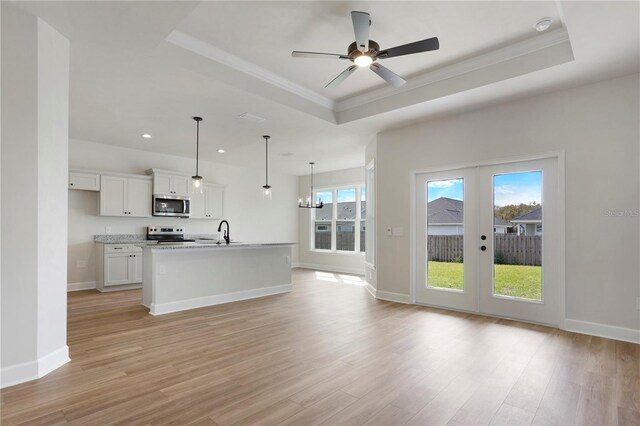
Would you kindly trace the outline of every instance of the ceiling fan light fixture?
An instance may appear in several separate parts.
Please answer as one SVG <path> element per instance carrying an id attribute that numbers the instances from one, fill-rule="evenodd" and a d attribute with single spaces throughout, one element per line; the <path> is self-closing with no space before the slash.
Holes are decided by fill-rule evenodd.
<path id="1" fill-rule="evenodd" d="M 363 54 L 356 57 L 355 56 L 354 62 L 357 66 L 362 67 L 367 67 L 373 63 L 373 61 L 372 57 L 366 54 Z"/>

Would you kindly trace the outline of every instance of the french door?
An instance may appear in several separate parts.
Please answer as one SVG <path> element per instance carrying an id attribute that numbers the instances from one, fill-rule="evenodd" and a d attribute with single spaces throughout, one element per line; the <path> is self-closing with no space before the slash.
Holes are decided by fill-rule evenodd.
<path id="1" fill-rule="evenodd" d="M 543 159 L 420 174 L 416 176 L 416 269 L 415 298 L 418 303 L 554 325 L 559 324 L 559 286 L 558 279 L 557 158 Z"/>

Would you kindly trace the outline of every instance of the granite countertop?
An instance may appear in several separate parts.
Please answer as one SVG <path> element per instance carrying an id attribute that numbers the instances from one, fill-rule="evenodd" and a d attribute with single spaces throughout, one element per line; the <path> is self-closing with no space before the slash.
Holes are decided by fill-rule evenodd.
<path id="1" fill-rule="evenodd" d="M 154 245 L 152 248 L 145 244 L 149 249 L 156 250 L 165 250 L 188 249 L 213 249 L 236 248 L 266 247 L 269 246 L 288 246 L 298 244 L 293 242 L 279 243 L 281 242 L 232 242 L 228 245 L 224 243 L 218 244 L 214 241 L 209 242 L 195 241 L 197 242 L 183 243 L 166 243 Z"/>
<path id="2" fill-rule="evenodd" d="M 103 234 L 99 235 L 94 235 L 94 241 L 99 243 L 108 244 L 137 244 L 142 245 L 157 244 L 156 242 L 147 240 L 147 236 L 144 234 Z M 218 238 L 218 234 L 187 234 L 183 237 L 187 239 L 204 240 L 211 240 L 215 243 Z"/>

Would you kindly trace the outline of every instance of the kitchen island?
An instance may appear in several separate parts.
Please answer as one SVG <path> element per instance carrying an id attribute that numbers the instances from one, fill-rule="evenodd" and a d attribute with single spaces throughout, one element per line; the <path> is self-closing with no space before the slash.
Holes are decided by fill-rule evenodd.
<path id="1" fill-rule="evenodd" d="M 294 243 L 232 243 L 231 244 L 191 243 L 147 245 L 143 246 L 144 253 L 143 296 L 142 304 L 147 307 L 151 315 L 158 315 L 213 305 L 277 294 L 291 291 L 291 248 Z"/>

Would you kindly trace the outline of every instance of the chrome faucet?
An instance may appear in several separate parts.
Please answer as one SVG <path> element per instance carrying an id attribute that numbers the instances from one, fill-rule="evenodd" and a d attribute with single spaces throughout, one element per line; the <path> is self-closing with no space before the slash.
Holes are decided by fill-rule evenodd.
<path id="1" fill-rule="evenodd" d="M 219 226 L 217 230 L 219 232 L 221 232 L 222 226 L 224 224 L 226 224 L 226 229 L 224 232 L 224 237 L 223 237 L 226 243 L 226 244 L 230 244 L 230 237 L 229 224 L 227 220 L 222 220 L 219 225 Z"/>

